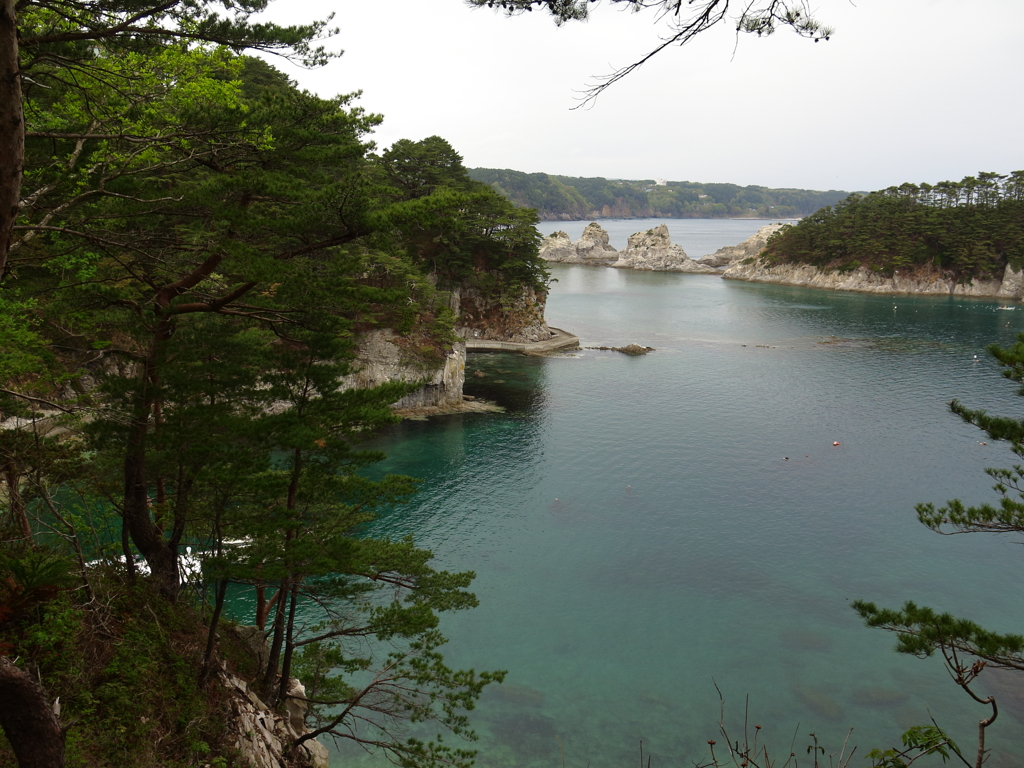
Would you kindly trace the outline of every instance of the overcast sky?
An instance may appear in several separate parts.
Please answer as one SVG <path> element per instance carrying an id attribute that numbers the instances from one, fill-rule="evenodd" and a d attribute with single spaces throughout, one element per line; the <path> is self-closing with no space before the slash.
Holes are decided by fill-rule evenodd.
<path id="1" fill-rule="evenodd" d="M 340 33 L 329 45 L 345 54 L 321 70 L 306 71 L 281 65 L 304 87 L 326 96 L 362 89 L 361 106 L 385 117 L 374 138 L 381 148 L 400 138 L 444 137 L 465 157 L 465 165 L 567 175 L 633 179 L 652 178 L 817 189 L 873 190 L 908 181 L 932 183 L 985 171 L 1024 170 L 1024 0 L 818 0 L 817 16 L 838 30 L 829 42 L 813 43 L 783 29 L 767 40 L 735 33 L 723 26 L 683 48 L 671 48 L 603 94 L 590 108 L 573 110 L 578 92 L 597 76 L 633 61 L 656 44 L 660 28 L 653 13 L 625 13 L 606 2 L 596 7 L 589 22 L 556 26 L 545 12 L 510 18 L 488 9 L 470 9 L 460 0 L 275 0 L 268 15 L 278 21 L 296 23 L 334 13 Z"/>

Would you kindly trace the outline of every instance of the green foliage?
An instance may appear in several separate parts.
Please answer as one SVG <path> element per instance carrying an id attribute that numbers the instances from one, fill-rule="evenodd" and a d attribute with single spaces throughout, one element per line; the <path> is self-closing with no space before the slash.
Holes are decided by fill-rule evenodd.
<path id="1" fill-rule="evenodd" d="M 470 177 L 487 185 L 521 207 L 535 209 L 543 220 L 556 220 L 564 218 L 580 220 L 596 217 L 728 218 L 743 217 L 781 218 L 807 215 L 823 206 L 835 204 L 847 194 L 839 191 L 818 192 L 803 190 L 690 182 L 669 182 L 661 186 L 651 180 L 631 181 L 557 176 L 540 173 L 523 173 L 517 171 L 475 168 L 469 170 Z"/>
<path id="2" fill-rule="evenodd" d="M 944 763 L 949 759 L 951 752 L 960 755 L 960 749 L 940 727 L 932 725 L 912 727 L 902 734 L 901 738 L 904 748 L 903 750 L 892 748 L 886 750 L 874 749 L 867 753 L 866 757 L 872 761 L 873 768 L 905 768 L 913 761 L 926 755 L 933 754 L 941 756 Z"/>
<path id="3" fill-rule="evenodd" d="M 1005 176 L 985 172 L 958 182 L 916 185 L 906 184 L 866 195 L 853 194 L 837 204 L 822 209 L 771 237 L 764 255 L 774 262 L 805 263 L 820 267 L 847 270 L 861 265 L 890 277 L 899 270 L 938 269 L 965 281 L 975 277 L 1000 277 L 1007 263 L 1019 269 L 1024 260 L 1024 172 L 1015 172 Z"/>
<path id="4" fill-rule="evenodd" d="M 353 372 L 355 337 L 370 327 L 391 327 L 426 371 L 437 364 L 452 339 L 453 314 L 435 281 L 492 280 L 504 290 L 546 285 L 533 218 L 467 177 L 458 156 L 442 139 L 399 143 L 380 159 L 369 158 L 364 137 L 379 119 L 351 105 L 351 96 L 324 100 L 300 90 L 268 65 L 216 47 L 164 43 L 155 48 L 96 44 L 82 51 L 83 75 L 64 84 L 56 68 L 43 71 L 28 97 L 29 141 L 26 204 L 11 265 L 18 291 L 2 286 L 2 386 L 15 393 L 0 401 L 3 415 L 37 412 L 40 401 L 22 398 L 30 385 L 68 411 L 61 440 L 38 437 L 30 428 L 5 435 L 0 458 L 14 466 L 25 514 L 48 525 L 57 556 L 32 548 L 0 563 L 0 642 L 40 669 L 67 716 L 91 723 L 68 736 L 69 764 L 222 764 L 231 757 L 219 740 L 217 686 L 199 675 L 214 627 L 205 627 L 178 589 L 178 552 L 187 543 L 204 552 L 207 578 L 279 591 L 271 634 L 278 649 L 252 682 L 269 693 L 302 647 L 323 649 L 318 657 L 324 692 L 342 699 L 366 676 L 394 670 L 408 685 L 378 729 L 379 747 L 396 750 L 409 765 L 468 759 L 469 752 L 435 742 L 405 743 L 396 721 L 433 722 L 449 732 L 470 736 L 463 713 L 498 674 L 455 671 L 443 665 L 437 613 L 473 607 L 472 574 L 437 571 L 411 539 L 375 541 L 362 533 L 377 509 L 408 497 L 416 483 L 394 475 L 372 482 L 359 473 L 382 456 L 359 445 L 394 416 L 389 406 L 416 388 L 412 383 L 341 391 L 338 381 Z M 153 571 L 152 580 L 78 567 L 85 556 L 111 555 L 110 544 L 126 554 L 137 548 Z M 298 626 L 282 617 L 298 601 L 315 601 L 324 611 L 319 627 Z M 28 15 L 40 29 L 55 21 Z"/>
<path id="5" fill-rule="evenodd" d="M 854 601 L 852 605 L 868 626 L 882 628 L 898 633 L 896 651 L 924 658 L 943 648 L 955 648 L 1004 666 L 1024 669 L 1024 637 L 1012 634 L 1001 634 L 988 631 L 971 621 L 957 618 L 948 613 L 938 613 L 927 607 L 920 607 L 911 601 L 906 602 L 901 610 L 881 609 L 871 602 Z"/>
<path id="6" fill-rule="evenodd" d="M 508 289 L 519 291 L 524 287 L 542 291 L 546 289 L 548 276 L 545 264 L 539 255 L 540 237 L 535 227 L 537 219 L 533 212 L 517 208 L 486 185 L 472 179 L 462 164 L 462 158 L 441 138 L 434 136 L 419 142 L 399 141 L 375 160 L 380 208 L 375 219 L 376 235 L 369 241 L 382 250 L 393 253 L 403 252 L 409 261 L 435 277 L 446 287 L 468 284 L 483 287 L 492 292 Z"/>

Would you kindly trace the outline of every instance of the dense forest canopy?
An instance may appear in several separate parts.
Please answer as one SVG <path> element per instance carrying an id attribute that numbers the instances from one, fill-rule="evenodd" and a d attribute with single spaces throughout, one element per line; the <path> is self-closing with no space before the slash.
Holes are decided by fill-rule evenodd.
<path id="1" fill-rule="evenodd" d="M 776 189 L 720 183 L 676 182 L 658 183 L 654 180 L 610 180 L 599 177 L 570 177 L 505 170 L 474 168 L 469 171 L 472 178 L 486 184 L 521 207 L 535 209 L 541 220 L 578 220 L 600 218 L 793 218 L 805 216 L 824 206 L 833 205 L 847 196 L 847 192 L 832 190 L 826 192 L 792 189 Z"/>
<path id="2" fill-rule="evenodd" d="M 161 765 L 227 756 L 224 697 L 214 683 L 225 660 L 273 705 L 288 699 L 290 677 L 300 670 L 310 693 L 314 734 L 334 735 L 384 750 L 402 765 L 467 764 L 472 753 L 456 744 L 405 738 L 409 721 L 471 738 L 464 712 L 497 673 L 450 670 L 443 663 L 437 613 L 473 607 L 469 573 L 438 572 L 412 540 L 376 540 L 362 534 L 377 507 L 402 501 L 416 486 L 408 477 L 365 480 L 360 470 L 382 457 L 359 446 L 376 429 L 395 420 L 389 405 L 414 388 L 398 382 L 371 389 L 339 389 L 339 380 L 352 371 L 358 334 L 381 327 L 399 333 L 410 363 L 429 370 L 452 349 L 454 316 L 446 292 L 465 284 L 500 292 L 547 287 L 534 216 L 469 177 L 457 152 L 440 137 L 401 142 L 376 154 L 366 137 L 379 120 L 342 95 L 328 100 L 304 91 L 263 61 L 216 46 L 140 39 L 125 47 L 59 39 L 54 55 L 37 60 L 24 92 L 26 170 L 0 289 L 0 720 L 0 763 L 62 765 L 65 757 L 78 765 Z M 255 662 L 222 619 L 228 587 L 253 594 L 259 636 L 267 639 L 266 655 Z M 182 579 L 182 561 L 189 546 L 203 561 L 202 589 Z M 298 605 L 321 607 L 314 622 L 296 620 Z M 22 20 L 27 33 L 55 20 L 29 14 Z"/>
<path id="3" fill-rule="evenodd" d="M 1000 277 L 1008 263 L 1019 270 L 1024 262 L 1024 170 L 1003 175 L 986 171 L 957 181 L 899 185 L 865 195 L 853 194 L 834 206 L 827 206 L 793 226 L 784 228 L 770 240 L 764 254 L 769 261 L 805 263 L 824 268 L 850 270 L 863 266 L 890 276 L 898 270 L 939 269 L 965 280 L 975 277 Z"/>

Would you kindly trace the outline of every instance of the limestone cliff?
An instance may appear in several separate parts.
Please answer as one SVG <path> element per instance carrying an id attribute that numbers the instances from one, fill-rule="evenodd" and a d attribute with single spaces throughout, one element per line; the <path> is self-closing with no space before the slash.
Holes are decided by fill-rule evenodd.
<path id="1" fill-rule="evenodd" d="M 619 259 L 610 265 L 615 268 L 651 271 L 665 271 L 714 274 L 718 272 L 714 268 L 690 259 L 681 246 L 671 243 L 667 225 L 661 224 L 656 228 L 631 235 L 628 240 L 627 248 L 619 254 Z"/>
<path id="2" fill-rule="evenodd" d="M 699 263 L 714 267 L 720 267 L 727 266 L 733 262 L 753 257 L 757 257 L 765 247 L 770 236 L 786 225 L 779 223 L 774 223 L 763 226 L 752 236 L 738 245 L 734 246 L 727 246 L 719 249 L 713 254 L 705 256 L 698 260 Z"/>
<path id="3" fill-rule="evenodd" d="M 397 408 L 451 407 L 462 402 L 466 355 L 465 343 L 456 343 L 442 356 L 410 348 L 409 342 L 389 329 L 374 329 L 359 335 L 357 343 L 357 355 L 353 373 L 342 379 L 343 388 L 366 388 L 394 381 L 414 383 L 425 382 L 421 388 L 393 405 Z"/>
<path id="4" fill-rule="evenodd" d="M 496 294 L 471 287 L 462 287 L 453 291 L 451 306 L 456 314 L 455 333 L 464 339 L 472 338 L 521 343 L 529 343 L 548 339 L 552 335 L 544 317 L 547 294 L 528 287 L 508 293 L 500 292 Z"/>
<path id="5" fill-rule="evenodd" d="M 824 270 L 809 265 L 793 264 L 771 264 L 761 259 L 746 259 L 731 264 L 723 273 L 723 278 L 829 289 L 879 293 L 892 293 L 970 296 L 975 297 L 992 297 L 1011 300 L 1024 299 L 1024 274 L 1008 265 L 1001 279 L 976 280 L 961 284 L 947 273 L 934 269 L 922 269 L 904 272 L 899 270 L 890 278 L 863 267 L 848 271 Z"/>
<path id="6" fill-rule="evenodd" d="M 619 259 L 619 253 L 609 243 L 609 234 L 595 222 L 590 222 L 579 239 L 573 244 L 566 233 L 559 231 L 545 238 L 541 245 L 540 256 L 547 261 L 570 263 L 576 263 L 605 266 Z"/>

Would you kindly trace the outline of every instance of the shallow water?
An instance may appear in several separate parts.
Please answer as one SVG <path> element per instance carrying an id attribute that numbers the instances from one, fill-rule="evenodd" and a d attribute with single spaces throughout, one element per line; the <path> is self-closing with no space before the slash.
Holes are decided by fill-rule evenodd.
<path id="1" fill-rule="evenodd" d="M 469 358 L 466 392 L 505 404 L 508 413 L 452 416 L 398 425 L 372 444 L 390 456 L 377 470 L 420 476 L 424 486 L 412 503 L 389 511 L 375 523 L 373 534 L 414 535 L 446 569 L 476 571 L 480 608 L 444 619 L 451 664 L 509 671 L 507 683 L 488 692 L 473 716 L 482 766 L 559 766 L 578 768 L 629 765 L 642 742 L 655 767 L 692 765 L 716 738 L 720 688 L 733 738 L 738 738 L 747 695 L 751 720 L 779 754 L 787 753 L 795 732 L 799 752 L 812 731 L 831 750 L 838 750 L 850 726 L 859 751 L 896 744 L 901 731 L 934 718 L 968 746 L 984 711 L 950 682 L 937 659 L 919 660 L 893 653 L 893 636 L 863 627 L 848 604 L 858 597 L 895 607 L 907 599 L 973 618 L 1000 632 L 1024 627 L 1016 575 L 1021 551 L 1007 537 L 935 535 L 915 521 L 914 503 L 959 497 L 974 503 L 993 499 L 985 466 L 1009 466 L 1015 457 L 951 415 L 945 403 L 954 398 L 1004 414 L 1020 413 L 1022 403 L 983 351 L 988 342 L 1010 343 L 1024 327 L 1024 311 L 998 311 L 996 302 L 851 294 L 724 281 L 712 276 L 644 273 L 556 264 L 548 321 L 579 335 L 583 347 L 637 342 L 657 349 L 639 358 L 586 349 L 545 359 L 483 353 Z M 1024 701 L 1005 680 L 995 680 L 1003 713 L 989 732 L 995 766 L 1020 765 Z M 345 764 L 384 762 L 344 750 Z"/>

